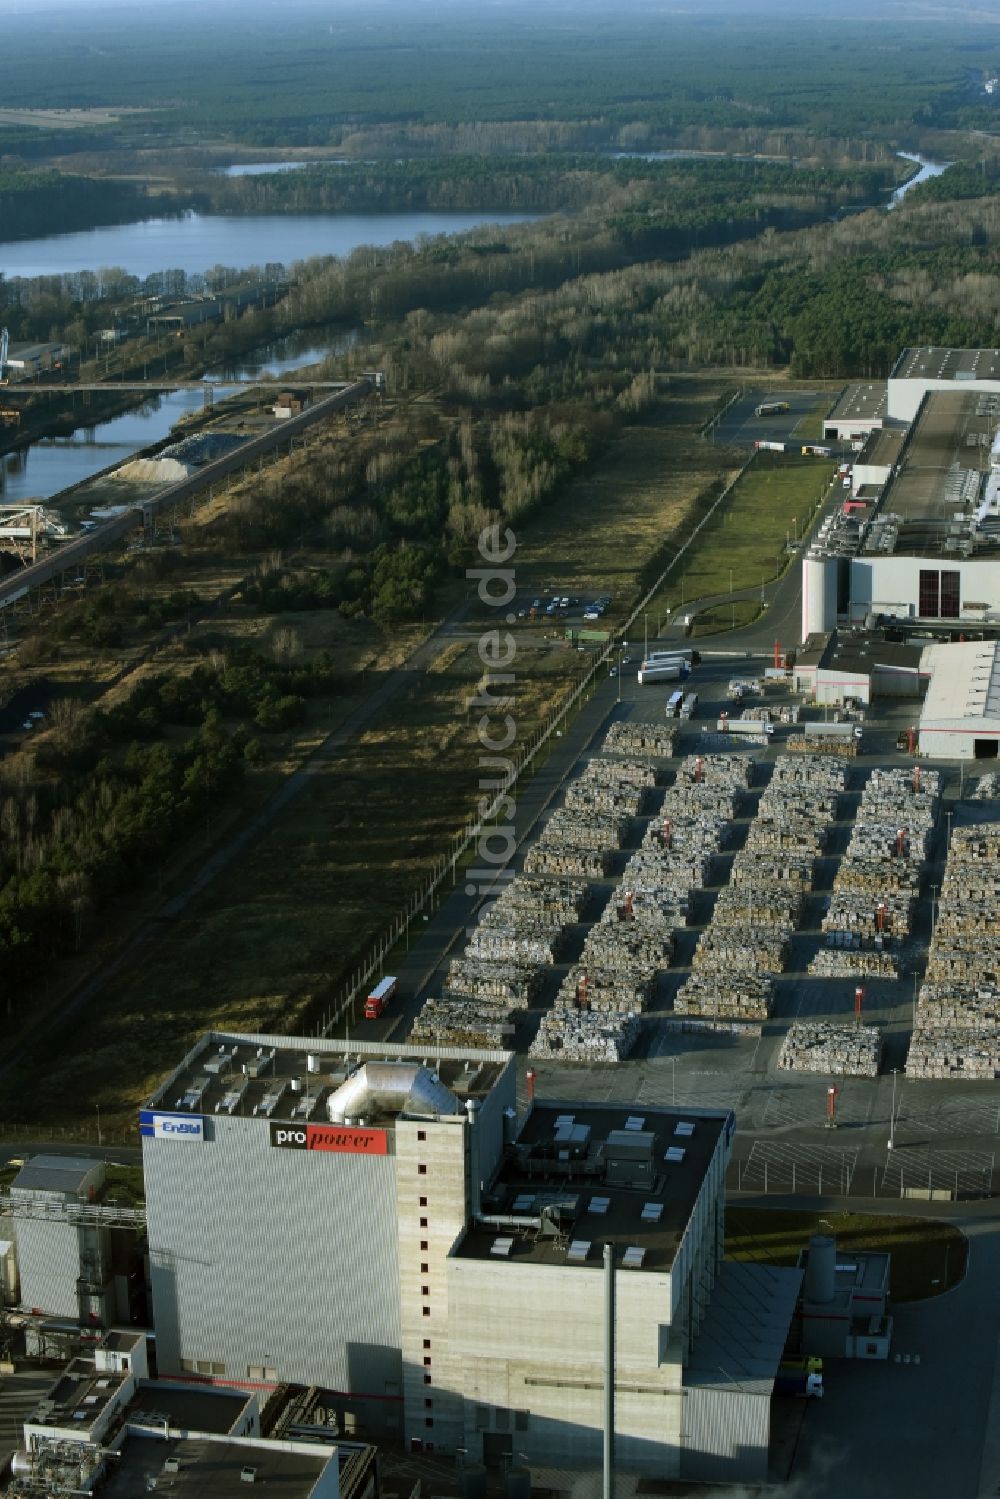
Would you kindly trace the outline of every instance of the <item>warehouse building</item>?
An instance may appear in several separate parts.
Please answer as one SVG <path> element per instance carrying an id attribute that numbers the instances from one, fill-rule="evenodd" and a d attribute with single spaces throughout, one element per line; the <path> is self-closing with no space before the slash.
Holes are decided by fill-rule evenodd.
<path id="1" fill-rule="evenodd" d="M 990 641 L 930 645 L 923 653 L 922 669 L 931 677 L 919 720 L 919 753 L 934 758 L 975 759 L 997 759 L 1000 754 L 1000 643 Z"/>
<path id="2" fill-rule="evenodd" d="M 753 1305 L 766 1310 L 769 1333 L 753 1351 L 761 1384 L 745 1396 L 765 1403 L 731 1428 L 710 1419 L 689 1433 L 683 1417 L 699 1349 L 722 1254 L 724 1179 L 735 1122 L 730 1113 L 532 1104 L 518 1120 L 513 1057 L 509 1053 L 297 1040 L 286 1037 L 210 1034 L 190 1054 L 141 1114 L 158 1359 L 162 1374 L 269 1390 L 283 1381 L 327 1389 L 342 1430 L 383 1431 L 416 1452 L 464 1452 L 476 1461 L 595 1467 L 601 1451 L 603 1247 L 612 1245 L 617 1303 L 616 1395 L 618 1460 L 623 1469 L 671 1477 L 692 1467 L 759 1478 L 766 1469 L 769 1395 L 794 1303 L 781 1271 L 766 1297 L 757 1284 Z M 719 1318 L 710 1362 L 716 1372 L 749 1357 L 743 1321 Z"/>
<path id="3" fill-rule="evenodd" d="M 60 369 L 70 356 L 70 351 L 63 343 L 51 342 L 31 344 L 11 344 L 4 365 L 8 378 L 14 380 L 31 378 L 50 371 Z"/>
<path id="4" fill-rule="evenodd" d="M 824 438 L 863 444 L 871 433 L 879 431 L 885 426 L 887 409 L 887 387 L 884 381 L 866 383 L 855 383 L 847 386 L 824 421 Z"/>
<path id="5" fill-rule="evenodd" d="M 810 635 L 796 656 L 793 672 L 793 683 L 796 691 L 807 693 L 820 705 L 840 706 L 850 701 L 866 706 L 876 698 L 897 697 L 918 697 L 925 688 L 930 677 L 930 667 L 925 663 L 923 645 L 887 640 L 883 632 L 834 632 L 827 635 Z"/>
<path id="6" fill-rule="evenodd" d="M 890 373 L 887 384 L 887 418 L 909 425 L 914 420 L 925 396 L 930 392 L 972 388 L 981 393 L 1000 396 L 1000 350 L 986 349 L 960 349 L 930 347 L 903 349 Z"/>

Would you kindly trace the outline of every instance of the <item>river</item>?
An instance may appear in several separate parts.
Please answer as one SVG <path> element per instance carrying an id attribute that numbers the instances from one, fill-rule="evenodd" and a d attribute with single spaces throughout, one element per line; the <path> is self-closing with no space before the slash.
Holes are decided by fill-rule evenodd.
<path id="1" fill-rule="evenodd" d="M 424 236 L 460 233 L 483 225 L 511 225 L 541 218 L 538 214 L 477 211 L 442 211 L 373 214 L 217 215 L 192 213 L 27 240 L 0 242 L 0 271 L 9 279 L 115 267 L 141 278 L 166 270 L 182 270 L 193 276 L 212 267 L 285 264 L 318 256 L 345 256 L 362 245 L 383 246 Z"/>
<path id="2" fill-rule="evenodd" d="M 916 174 L 892 193 L 888 206 L 890 209 L 898 205 L 909 191 L 920 183 L 934 177 L 941 175 L 951 163 L 935 163 L 919 155 L 899 151 L 896 155 L 919 165 L 920 169 Z"/>
<path id="3" fill-rule="evenodd" d="M 21 503 L 50 496 L 82 482 L 112 464 L 126 463 L 135 453 L 167 437 L 175 424 L 186 414 L 203 409 L 203 397 L 199 390 L 182 390 L 151 396 L 144 404 L 106 422 L 78 428 L 72 435 L 40 439 L 24 449 L 0 455 L 0 498 L 5 503 Z M 225 379 L 248 380 L 264 374 L 277 376 L 320 361 L 345 349 L 358 340 L 355 332 L 331 334 L 328 343 L 319 343 L 315 329 L 308 334 L 291 335 L 268 348 L 245 356 L 240 364 L 208 375 L 215 395 L 221 399 L 233 389 L 225 385 Z"/>

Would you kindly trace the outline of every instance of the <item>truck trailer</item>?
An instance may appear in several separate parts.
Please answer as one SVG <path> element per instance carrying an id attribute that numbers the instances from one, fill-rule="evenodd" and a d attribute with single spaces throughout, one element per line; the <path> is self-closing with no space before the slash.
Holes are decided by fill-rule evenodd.
<path id="1" fill-rule="evenodd" d="M 364 1013 L 365 1019 L 373 1020 L 381 1017 L 396 994 L 398 986 L 398 979 L 394 976 L 387 976 L 380 981 L 369 994 L 365 1002 Z"/>
<path id="2" fill-rule="evenodd" d="M 640 668 L 637 673 L 637 681 L 639 685 L 647 685 L 662 682 L 682 680 L 690 674 L 690 666 L 682 660 L 675 660 L 661 662 Z"/>

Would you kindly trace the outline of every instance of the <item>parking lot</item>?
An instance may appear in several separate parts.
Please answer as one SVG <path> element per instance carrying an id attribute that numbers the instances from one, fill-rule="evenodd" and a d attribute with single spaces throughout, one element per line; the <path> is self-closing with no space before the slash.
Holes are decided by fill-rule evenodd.
<path id="1" fill-rule="evenodd" d="M 827 395 L 814 391 L 799 391 L 756 389 L 746 393 L 730 406 L 714 430 L 715 443 L 751 449 L 758 440 L 795 443 L 811 441 L 820 443 L 838 457 L 849 456 L 852 450 L 849 443 L 833 443 L 818 436 L 812 428 L 807 429 L 807 436 L 800 435 L 800 430 L 806 423 L 806 419 L 821 407 L 825 411 L 833 404 L 835 393 Z M 768 402 L 787 402 L 791 409 L 786 413 L 757 417 L 754 412 L 758 406 Z"/>

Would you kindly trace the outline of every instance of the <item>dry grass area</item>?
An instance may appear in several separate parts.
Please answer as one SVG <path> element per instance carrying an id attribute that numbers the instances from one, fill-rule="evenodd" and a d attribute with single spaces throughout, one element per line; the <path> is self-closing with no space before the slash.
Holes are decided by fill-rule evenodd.
<path id="1" fill-rule="evenodd" d="M 712 415 L 724 386 L 722 381 L 689 379 L 670 387 L 666 399 L 639 424 L 628 428 L 601 461 L 529 525 L 515 558 L 520 593 L 543 593 L 548 586 L 586 598 L 607 592 L 614 601 L 602 624 L 619 619 L 639 589 L 640 578 L 655 557 L 679 541 L 694 502 L 709 486 L 732 475 L 739 466 L 726 450 L 713 447 L 700 436 L 700 428 Z"/>
<path id="2" fill-rule="evenodd" d="M 0 108 L 0 125 L 24 125 L 49 129 L 75 129 L 99 127 L 115 123 L 125 116 L 146 113 L 145 108 L 133 106 L 116 107 L 68 108 L 32 108 L 22 109 Z"/>
<path id="3" fill-rule="evenodd" d="M 339 985 L 357 953 L 378 936 L 427 874 L 474 807 L 477 791 L 475 721 L 479 712 L 465 707 L 483 670 L 475 644 L 452 643 L 442 654 L 451 659 L 436 672 L 419 674 L 374 726 L 325 763 L 310 785 L 244 858 L 213 883 L 192 914 L 168 925 L 156 947 L 145 952 L 140 966 L 109 985 L 98 1005 L 68 1024 L 58 1040 L 47 1042 L 45 1068 L 28 1063 L 23 1076 L 35 1079 L 23 1092 L 15 1086 L 4 1110 L 8 1118 L 51 1118 L 56 1124 L 89 1117 L 96 1102 L 110 1128 L 128 1128 L 139 1101 L 206 1026 L 295 1030 L 316 997 Z M 564 647 L 524 648 L 519 655 L 514 712 L 525 737 L 546 717 L 579 667 L 579 658 Z"/>

